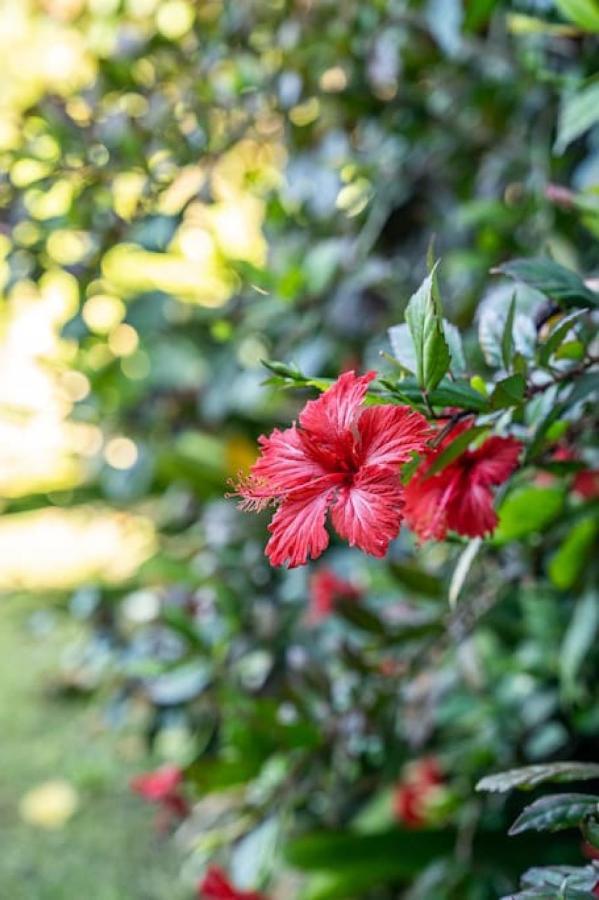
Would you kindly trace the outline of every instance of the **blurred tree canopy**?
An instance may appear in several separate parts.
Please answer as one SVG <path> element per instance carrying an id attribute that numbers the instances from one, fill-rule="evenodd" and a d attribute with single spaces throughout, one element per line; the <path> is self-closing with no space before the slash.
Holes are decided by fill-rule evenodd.
<path id="1" fill-rule="evenodd" d="M 272 897 L 485 900 L 514 890 L 520 872 L 540 863 L 584 864 L 576 836 L 505 836 L 519 803 L 473 793 L 477 779 L 499 769 L 560 759 L 594 760 L 598 750 L 596 559 L 596 324 L 599 217 L 599 13 L 595 0 L 342 0 L 200 0 L 5 0 L 0 6 L 0 279 L 3 291 L 0 348 L 0 585 L 5 590 L 39 590 L 89 622 L 89 645 L 62 673 L 67 688 L 93 694 L 108 678 L 128 716 L 142 700 L 147 738 L 158 757 L 180 765 L 195 811 L 177 831 L 188 858 L 181 878 L 190 888 L 215 858 L 242 887 L 267 889 Z M 314 574 L 270 568 L 263 554 L 266 518 L 242 516 L 224 496 L 231 478 L 252 465 L 258 435 L 291 421 L 304 401 L 346 369 L 377 368 L 384 402 L 407 402 L 438 418 L 446 406 L 479 415 L 477 436 L 510 428 L 526 448 L 521 470 L 498 498 L 500 527 L 484 545 L 457 537 L 421 546 L 406 528 L 381 562 L 334 541 L 325 563 L 346 580 L 346 594 L 319 624 L 305 614 Z M 432 238 L 453 364 L 435 400 L 404 376 L 415 371 L 403 321 L 407 302 L 424 278 Z M 427 810 L 404 814 L 414 779 L 410 763 L 433 756 L 440 770 Z M 522 897 L 566 897 L 552 874 L 538 879 Z M 580 869 L 571 896 L 592 897 L 595 873 Z"/>

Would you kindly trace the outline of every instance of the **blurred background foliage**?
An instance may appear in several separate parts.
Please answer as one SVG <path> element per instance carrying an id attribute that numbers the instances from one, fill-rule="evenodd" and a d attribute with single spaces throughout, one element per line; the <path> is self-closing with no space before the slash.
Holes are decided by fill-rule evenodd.
<path id="1" fill-rule="evenodd" d="M 27 755 L 73 741 L 71 721 L 85 708 L 116 753 L 125 728 L 148 738 L 115 773 L 110 806 L 86 790 L 66 841 L 86 857 L 100 822 L 122 821 L 106 854 L 104 898 L 185 897 L 207 861 L 221 853 L 243 885 L 274 876 L 276 897 L 390 896 L 487 899 L 510 889 L 536 849 L 506 838 L 505 800 L 472 800 L 472 784 L 496 767 L 560 756 L 590 758 L 597 752 L 597 608 L 589 587 L 595 527 L 571 505 L 565 468 L 532 488 L 529 471 L 504 514 L 494 550 L 475 561 L 470 577 L 484 607 L 485 584 L 500 589 L 501 599 L 459 649 L 442 641 L 444 585 L 461 548 L 453 542 L 419 548 L 403 533 L 385 565 L 334 545 L 327 560 L 369 599 L 315 628 L 306 621 L 309 572 L 273 572 L 263 558 L 264 521 L 240 516 L 224 495 L 229 479 L 253 461 L 257 434 L 291 420 L 305 396 L 265 386 L 262 359 L 293 361 L 308 375 L 334 377 L 344 368 L 386 365 L 379 357 L 422 275 L 431 234 L 441 257 L 445 314 L 462 329 L 467 356 L 482 373 L 514 287 L 488 271 L 511 257 L 547 254 L 587 277 L 599 267 L 599 121 L 597 11 L 594 0 L 423 0 L 279 0 L 232 3 L 210 0 L 4 0 L 0 5 L 0 488 L 0 572 L 9 665 L 34 672 L 32 640 L 65 648 L 53 671 L 54 720 L 36 694 L 22 695 L 9 678 L 3 689 L 17 706 L 37 703 L 50 735 L 31 742 L 19 715 L 6 724 Z M 169 760 L 185 767 L 198 810 L 178 833 L 183 874 L 147 888 L 143 851 L 132 853 L 125 778 L 132 761 Z M 93 883 L 67 856 L 56 888 L 54 835 L 30 853 L 43 861 L 31 889 L 12 860 L 25 836 L 17 814 L 21 777 L 2 801 L 7 822 L 2 878 L 12 897 L 71 898 Z M 389 796 L 404 762 L 425 752 L 438 754 L 449 783 L 430 834 L 394 830 Z M 575 437 L 588 465 L 596 464 L 583 413 Z M 540 298 L 518 287 L 523 320 Z M 319 828 L 347 829 L 338 835 L 291 837 Z M 53 778 L 54 755 L 30 770 Z M 404 646 L 397 636 L 406 628 L 425 641 Z M 579 853 L 574 839 L 560 844 L 561 855 Z M 471 839 L 482 821 L 481 848 Z M 457 622 L 461 638 L 473 626 Z"/>

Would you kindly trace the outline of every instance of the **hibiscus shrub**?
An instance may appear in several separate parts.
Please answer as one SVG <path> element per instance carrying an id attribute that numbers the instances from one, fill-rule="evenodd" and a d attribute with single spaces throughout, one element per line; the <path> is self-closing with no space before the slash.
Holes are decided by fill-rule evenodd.
<path id="1" fill-rule="evenodd" d="M 595 794 L 570 793 L 537 799 L 506 834 L 516 807 L 498 797 L 481 804 L 474 791 L 477 778 L 510 762 L 536 762 L 558 753 L 593 760 L 595 711 L 587 711 L 597 669 L 593 549 L 597 526 L 596 460 L 591 444 L 599 383 L 594 326 L 599 298 L 593 284 L 546 258 L 505 264 L 504 270 L 516 280 L 513 292 L 480 308 L 479 347 L 463 348 L 459 333 L 444 320 L 436 266 L 406 306 L 404 322 L 390 328 L 391 347 L 380 373 L 347 371 L 331 382 L 306 376 L 296 367 L 269 361 L 269 384 L 278 389 L 322 391 L 299 408 L 296 422 L 259 439 L 260 454 L 249 470 L 232 482 L 241 509 L 259 514 L 257 528 L 271 532 L 255 576 L 262 592 L 251 610 L 234 600 L 242 583 L 238 569 L 222 554 L 216 576 L 204 580 L 191 605 L 165 604 L 163 623 L 186 638 L 189 669 L 153 685 L 158 720 L 182 708 L 202 748 L 184 770 L 163 769 L 134 781 L 133 789 L 162 806 L 162 820 L 180 832 L 209 867 L 198 887 L 200 897 L 219 897 L 296 896 L 310 897 L 389 896 L 404 886 L 409 897 L 467 898 L 503 896 L 522 875 L 523 897 L 559 897 L 564 887 L 591 897 L 599 877 L 593 860 L 599 807 Z M 599 775 L 596 763 L 537 764 L 481 780 L 480 789 L 535 786 L 550 778 L 580 782 Z M 549 842 L 530 833 L 543 828 L 561 833 Z M 192 811 L 181 792 L 183 779 L 196 803 Z M 581 840 L 560 831 L 580 825 Z M 186 700 L 189 678 L 202 680 Z M 217 593 L 207 604 L 208 585 Z"/>
<path id="2" fill-rule="evenodd" d="M 481 662 L 506 626 L 497 627 L 489 649 L 481 651 L 467 634 L 501 602 L 517 596 L 524 558 L 512 557 L 511 539 L 532 537 L 531 550 L 557 590 L 584 592 L 567 629 L 560 662 L 562 687 L 567 693 L 594 649 L 598 610 L 592 587 L 592 547 L 597 528 L 596 462 L 580 437 L 592 433 L 599 384 L 594 326 L 599 295 L 577 275 L 547 258 L 505 264 L 504 271 L 527 287 L 523 301 L 517 291 L 502 305 L 482 310 L 479 333 L 487 372 L 472 372 L 457 333 L 443 318 L 435 266 L 407 305 L 404 323 L 390 329 L 394 369 L 381 375 L 344 373 L 330 387 L 280 363 L 269 363 L 271 385 L 326 388 L 318 399 L 308 401 L 291 427 L 260 438 L 260 454 L 249 474 L 236 482 L 242 509 L 258 511 L 274 503 L 265 552 L 271 564 L 294 568 L 321 556 L 328 547 L 327 514 L 337 535 L 370 556 L 386 557 L 404 519 L 419 545 L 426 541 L 447 541 L 452 547 L 443 560 L 451 568 L 447 593 L 453 611 L 449 619 L 400 606 L 398 624 L 388 608 L 375 611 L 354 583 L 323 567 L 312 578 L 311 624 L 336 611 L 369 637 L 364 643 L 340 645 L 345 665 L 356 674 L 365 697 L 372 677 L 401 678 L 419 695 L 417 671 L 425 680 L 420 701 L 431 700 L 426 666 L 460 660 L 468 687 L 481 690 Z M 360 807 L 358 786 L 350 781 L 343 784 L 341 810 L 355 794 L 354 829 L 297 840 L 289 852 L 292 863 L 328 871 L 328 879 L 307 892 L 310 897 L 348 896 L 388 879 L 399 881 L 419 873 L 412 896 L 477 896 L 482 883 L 499 885 L 510 867 L 503 859 L 494 878 L 488 872 L 502 855 L 502 841 L 487 839 L 494 817 L 467 802 L 463 790 L 444 777 L 436 756 L 412 763 L 396 785 L 386 813 L 395 819 L 395 831 L 377 833 L 361 823 L 377 819 Z M 593 857 L 599 811 L 597 795 L 564 794 L 539 799 L 520 815 L 509 834 L 581 826 Z M 521 898 L 595 894 L 599 871 L 593 866 L 534 868 L 523 877 Z M 550 778 L 578 781 L 599 776 L 597 765 L 562 763 L 519 770 L 481 781 L 481 789 L 501 790 L 513 785 L 529 787 Z M 393 768 L 394 747 L 385 742 L 381 717 L 353 723 L 364 742 L 360 754 L 366 784 L 368 770 Z M 467 856 L 477 875 L 454 862 L 427 868 L 426 861 L 450 850 L 444 841 L 455 827 L 457 840 L 466 820 L 472 829 Z M 441 594 L 444 575 L 405 569 L 392 555 L 391 572 L 418 594 Z M 410 842 L 407 857 L 402 850 L 401 829 L 439 829 L 433 838 Z M 547 721 L 540 734 L 561 745 L 563 723 Z M 444 747 L 446 769 L 464 774 L 451 742 Z M 488 572 L 490 583 L 472 597 L 472 570 L 478 555 L 478 584 Z M 550 844 L 521 845 L 522 856 L 551 853 Z M 399 707 L 388 697 L 391 731 L 395 714 L 411 701 L 401 691 Z M 540 722 L 556 714 L 556 705 L 541 701 Z M 511 737 L 519 743 L 526 738 L 527 715 Z M 512 573 L 507 584 L 491 574 L 496 567 Z M 454 726 L 441 715 L 437 724 L 450 735 Z M 529 739 L 528 755 L 537 758 L 536 739 Z M 564 529 L 546 531 L 561 515 Z M 369 755 L 367 736 L 375 740 L 376 753 Z M 489 759 L 503 756 L 485 749 Z M 471 731 L 464 721 L 456 731 Z M 571 846 L 559 851 L 571 858 Z M 492 489 L 501 488 L 500 502 Z"/>

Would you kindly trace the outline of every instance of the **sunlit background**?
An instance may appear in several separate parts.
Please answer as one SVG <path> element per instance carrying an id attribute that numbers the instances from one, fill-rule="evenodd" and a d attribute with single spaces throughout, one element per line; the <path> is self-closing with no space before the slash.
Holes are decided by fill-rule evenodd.
<path id="1" fill-rule="evenodd" d="M 145 292 L 159 291 L 184 303 L 220 308 L 230 298 L 238 281 L 232 260 L 262 266 L 266 258 L 261 191 L 278 182 L 283 152 L 277 140 L 278 123 L 265 115 L 261 125 L 267 140 L 239 139 L 214 162 L 178 167 L 167 148 L 147 146 L 146 170 L 137 165 L 103 170 L 111 157 L 102 136 L 110 137 L 122 117 L 151 119 L 146 90 L 157 82 L 154 64 L 143 57 L 131 62 L 133 77 L 144 91 L 93 95 L 99 61 L 109 59 L 123 40 L 144 42 L 152 33 L 183 42 L 198 15 L 208 21 L 219 15 L 219 3 L 194 4 L 183 0 L 88 0 L 52 0 L 17 3 L 5 0 L 0 7 L 0 150 L 10 162 L 9 182 L 22 193 L 19 219 L 0 236 L 4 292 L 0 349 L 0 493 L 11 500 L 37 494 L 36 510 L 6 515 L 0 524 L 0 585 L 5 588 L 68 588 L 99 575 L 110 581 L 126 578 L 151 554 L 154 547 L 151 521 L 106 506 L 46 506 L 56 493 L 79 487 L 102 465 L 126 472 L 138 461 L 138 447 L 129 437 L 113 433 L 94 416 L 71 420 L 74 404 L 85 400 L 91 388 L 85 369 L 95 373 L 115 363 L 127 379 L 143 381 L 150 373 L 150 360 L 133 325 L 126 323 L 128 300 Z M 100 247 L 93 227 L 78 227 L 76 207 L 97 178 L 104 182 L 96 188 L 94 216 L 113 210 L 123 224 L 131 221 L 141 206 L 145 215 L 176 217 L 180 220 L 160 253 L 118 236 L 108 248 Z M 53 123 L 29 110 L 46 95 L 57 95 L 71 120 L 82 129 L 93 126 L 93 143 L 85 147 L 89 160 L 60 146 Z M 78 313 L 89 334 L 83 350 L 75 337 L 64 336 L 62 327 Z M 98 276 L 85 284 L 81 306 L 76 270 L 94 263 Z M 179 122 L 183 133 L 198 127 L 190 113 Z M 171 86 L 167 83 L 155 103 L 167 102 Z M 199 199 L 209 180 L 211 202 Z M 245 352 L 258 357 L 261 348 L 249 346 Z M 220 74 L 224 84 L 229 76 L 224 65 Z M 193 364 L 205 378 L 200 358 Z M 186 318 L 173 307 L 172 316 Z"/>

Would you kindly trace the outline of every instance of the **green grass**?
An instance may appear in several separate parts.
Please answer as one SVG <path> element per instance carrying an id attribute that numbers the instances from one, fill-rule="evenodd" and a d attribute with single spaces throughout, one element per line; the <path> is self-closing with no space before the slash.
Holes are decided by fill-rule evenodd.
<path id="1" fill-rule="evenodd" d="M 181 862 L 173 842 L 156 836 L 153 826 L 154 810 L 129 793 L 128 780 L 131 774 L 151 766 L 138 736 L 109 729 L 103 718 L 104 706 L 97 700 L 59 700 L 50 689 L 61 655 L 68 643 L 77 638 L 78 625 L 61 619 L 44 638 L 37 636 L 26 626 L 33 608 L 30 601 L 2 598 L 0 616 L 0 897 L 18 900 L 185 900 L 191 895 L 183 890 L 177 877 Z M 24 793 L 45 780 L 64 777 L 79 791 L 80 807 L 68 823 L 59 830 L 49 831 L 25 823 L 19 816 L 19 802 Z"/>

